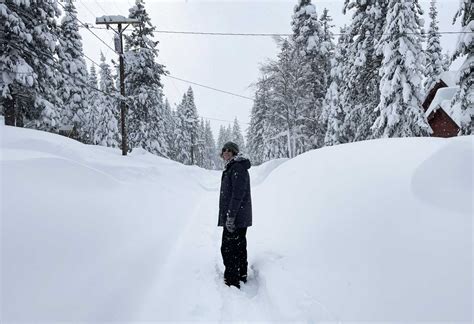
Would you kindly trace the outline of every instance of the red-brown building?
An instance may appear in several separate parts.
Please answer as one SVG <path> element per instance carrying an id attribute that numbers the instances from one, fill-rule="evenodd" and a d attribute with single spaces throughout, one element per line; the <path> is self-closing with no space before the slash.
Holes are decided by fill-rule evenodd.
<path id="1" fill-rule="evenodd" d="M 454 96 L 458 89 L 456 82 L 456 72 L 449 71 L 451 72 L 445 72 L 441 75 L 439 80 L 435 85 L 428 93 L 424 102 L 423 103 L 423 107 L 429 124 L 434 132 L 430 136 L 439 137 L 450 137 L 457 136 L 460 129 L 459 125 L 457 109 L 451 105 Z"/>

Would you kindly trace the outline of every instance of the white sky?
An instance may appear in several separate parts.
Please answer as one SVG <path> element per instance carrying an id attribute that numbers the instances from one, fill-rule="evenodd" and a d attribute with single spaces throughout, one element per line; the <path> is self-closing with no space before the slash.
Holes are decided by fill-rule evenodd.
<path id="1" fill-rule="evenodd" d="M 160 52 L 158 61 L 165 65 L 171 76 L 250 97 L 254 97 L 251 84 L 259 78 L 259 64 L 277 55 L 277 48 L 272 37 L 218 36 L 171 34 L 156 33 L 156 39 L 160 41 L 158 48 Z M 159 0 L 147 0 L 145 5 L 154 25 L 160 30 L 214 32 L 237 33 L 291 33 L 291 16 L 297 0 L 263 1 L 243 1 Z M 211 120 L 211 125 L 216 138 L 221 124 L 228 125 L 237 116 L 243 130 L 247 129 L 252 105 L 252 101 L 192 85 L 195 95 L 195 100 L 199 115 Z M 95 17 L 105 15 L 119 15 L 128 16 L 128 9 L 135 0 L 77 0 L 76 4 L 79 19 L 84 22 L 95 23 Z M 438 0 L 440 31 L 460 31 L 459 21 L 452 26 L 452 19 L 459 6 L 459 0 Z M 351 13 L 345 16 L 341 13 L 344 0 L 321 1 L 313 0 L 319 15 L 326 6 L 336 26 L 332 32 L 337 33 L 342 25 L 350 21 Z M 90 33 L 86 30 L 82 30 L 85 54 L 99 63 L 100 51 L 104 52 L 108 60 L 118 58 L 115 54 Z M 173 107 L 179 102 L 190 84 L 164 77 L 164 92 Z M 457 35 L 442 35 L 442 49 L 452 52 L 456 43 Z M 100 37 L 113 48 L 113 31 L 92 30 Z M 425 28 L 429 26 L 428 10 L 430 1 L 421 1 L 425 11 Z M 86 60 L 89 66 L 91 61 Z"/>

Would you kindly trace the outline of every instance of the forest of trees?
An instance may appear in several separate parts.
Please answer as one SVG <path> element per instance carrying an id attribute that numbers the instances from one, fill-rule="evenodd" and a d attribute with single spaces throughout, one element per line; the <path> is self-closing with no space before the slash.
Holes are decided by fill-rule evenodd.
<path id="1" fill-rule="evenodd" d="M 261 65 L 259 80 L 255 84 L 255 95 L 249 129 L 242 130 L 238 121 L 220 128 L 216 143 L 209 121 L 199 117 L 192 87 L 188 89 L 176 107 L 171 107 L 163 92 L 162 77 L 168 72 L 159 61 L 158 42 L 154 40 L 155 28 L 146 10 L 144 0 L 136 0 L 128 17 L 138 19 L 143 23 L 125 37 L 125 98 L 121 97 L 118 85 L 117 65 L 108 63 L 103 54 L 99 64 L 86 65 L 76 8 L 73 0 L 6 0 L 0 3 L 0 36 L 2 40 L 0 58 L 0 111 L 7 125 L 32 128 L 58 133 L 63 126 L 74 126 L 76 139 L 87 144 L 120 147 L 121 140 L 119 107 L 123 99 L 128 107 L 127 124 L 129 148 L 142 148 L 154 154 L 187 164 L 212 169 L 220 168 L 219 149 L 227 140 L 235 141 L 256 165 L 275 158 L 292 157 L 312 149 L 349 142 L 385 137 L 429 136 L 430 128 L 421 109 L 421 102 L 426 92 L 449 66 L 452 59 L 467 57 L 459 72 L 459 90 L 452 102 L 462 113 L 460 134 L 471 134 L 474 72 L 473 37 L 461 37 L 452 58 L 442 52 L 438 28 L 436 1 L 431 0 L 429 30 L 424 33 L 419 0 L 345 0 L 344 11 L 352 14 L 352 22 L 338 31 L 337 43 L 330 13 L 325 9 L 319 13 L 311 0 L 299 0 L 294 9 L 291 23 L 292 37 L 277 39 L 279 51 L 277 58 Z M 473 6 L 470 0 L 462 0 L 455 18 L 461 22 L 463 30 L 473 32 Z M 242 135 L 246 131 L 247 142 Z"/>
<path id="2" fill-rule="evenodd" d="M 344 0 L 344 14 L 352 14 L 351 23 L 338 31 L 337 44 L 332 29 L 331 18 L 326 8 L 319 14 L 311 0 L 299 0 L 295 7 L 291 22 L 293 33 L 288 39 L 280 39 L 278 58 L 261 65 L 260 78 L 256 83 L 255 100 L 251 116 L 251 123 L 247 133 L 247 148 L 254 162 L 261 163 L 274 158 L 289 157 L 316 148 L 350 142 L 387 137 L 429 136 L 431 131 L 421 106 L 422 101 L 427 92 L 439 78 L 441 73 L 448 69 L 452 59 L 465 55 L 466 59 L 460 70 L 459 90 L 452 103 L 459 106 L 461 116 L 460 135 L 471 134 L 472 126 L 474 82 L 473 26 L 474 6 L 470 0 L 462 0 L 455 19 L 460 19 L 463 31 L 453 58 L 442 52 L 437 17 L 437 4 L 435 0 L 431 0 L 429 13 L 430 23 L 426 34 L 423 29 L 422 11 L 418 0 Z"/>

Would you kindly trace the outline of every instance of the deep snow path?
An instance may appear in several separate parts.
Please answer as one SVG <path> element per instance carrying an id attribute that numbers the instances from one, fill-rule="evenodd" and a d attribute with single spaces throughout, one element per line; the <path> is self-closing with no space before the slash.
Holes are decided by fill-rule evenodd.
<path id="1" fill-rule="evenodd" d="M 139 320 L 152 320 L 156 319 L 174 321 L 200 320 L 211 321 L 257 320 L 279 319 L 278 313 L 265 290 L 263 279 L 258 275 L 257 265 L 250 264 L 248 283 L 239 290 L 225 286 L 223 282 L 223 267 L 220 250 L 222 228 L 217 228 L 218 191 L 207 188 L 201 194 L 189 220 L 176 239 L 173 249 L 158 271 L 148 294 L 138 315 Z"/>

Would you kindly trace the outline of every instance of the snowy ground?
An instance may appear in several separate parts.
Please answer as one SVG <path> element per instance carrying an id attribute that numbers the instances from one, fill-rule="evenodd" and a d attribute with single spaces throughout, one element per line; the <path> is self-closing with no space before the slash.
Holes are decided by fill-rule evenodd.
<path id="1" fill-rule="evenodd" d="M 25 321 L 105 322 L 174 321 L 310 321 L 346 322 L 361 321 L 402 322 L 412 321 L 470 322 L 472 318 L 473 244 L 473 136 L 446 140 L 425 138 L 381 140 L 344 145 L 309 152 L 291 160 L 277 160 L 251 169 L 255 224 L 248 232 L 250 280 L 240 291 L 223 285 L 220 246 L 221 229 L 216 227 L 220 173 L 182 165 L 136 150 L 129 157 L 121 157 L 119 150 L 83 145 L 63 137 L 36 131 L 1 126 L 1 315 L 2 323 Z"/>

